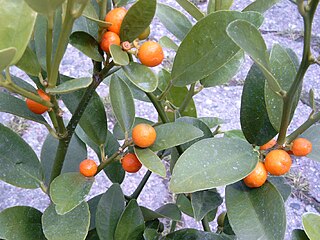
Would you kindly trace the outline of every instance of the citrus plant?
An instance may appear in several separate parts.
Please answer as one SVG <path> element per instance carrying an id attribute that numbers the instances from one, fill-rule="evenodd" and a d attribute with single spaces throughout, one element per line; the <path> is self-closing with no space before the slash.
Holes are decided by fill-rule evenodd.
<path id="1" fill-rule="evenodd" d="M 293 156 L 308 156 L 311 160 L 320 161 L 319 146 L 319 125 L 320 113 L 316 110 L 312 90 L 310 94 L 310 117 L 300 126 L 288 134 L 288 129 L 299 100 L 304 76 L 310 66 L 320 61 L 310 50 L 312 23 L 319 0 L 292 0 L 304 21 L 304 43 L 302 59 L 298 60 L 294 51 L 278 44 L 268 50 L 259 29 L 266 11 L 280 0 L 256 0 L 241 11 L 230 10 L 234 0 L 208 0 L 206 13 L 187 0 L 176 0 L 185 13 L 155 0 L 12 0 L 1 1 L 0 30 L 0 86 L 7 90 L 0 93 L 0 110 L 44 125 L 49 132 L 42 146 L 40 161 L 34 150 L 17 134 L 0 123 L 0 179 L 17 187 L 31 189 L 39 188 L 50 197 L 51 203 L 44 212 L 28 206 L 17 206 L 6 209 L 0 213 L 0 239 L 19 240 L 40 239 L 59 240 L 104 239 L 108 240 L 173 239 L 247 239 L 284 239 L 286 228 L 286 214 L 284 204 L 290 194 L 291 189 L 282 176 L 290 170 Z M 199 118 L 193 97 L 204 89 L 227 83 L 240 69 L 246 54 L 254 62 L 245 80 L 241 102 L 241 130 L 221 131 L 220 124 L 224 121 L 214 116 Z M 137 201 L 151 174 L 169 179 L 168 190 L 175 194 L 175 200 L 156 209 L 146 208 Z M 92 77 L 74 78 L 59 73 L 59 68 L 69 43 L 92 60 Z M 304 230 L 294 230 L 292 235 L 296 239 L 320 239 L 320 215 L 306 212 L 302 218 Z M 126 175 L 138 172 L 142 165 L 148 169 L 137 188 L 129 195 L 124 194 L 121 187 Z M 136 117 L 134 99 L 150 102 L 158 114 L 158 122 Z M 91 199 L 87 198 L 97 174 L 105 174 L 112 183 L 106 192 Z M 101 85 L 108 92 L 116 122 L 113 129 L 108 128 L 105 108 L 97 90 Z M 148 38 L 153 17 L 158 18 L 174 37 L 163 36 L 158 43 Z M 183 219 L 183 213 L 202 223 L 203 229 L 178 228 L 177 224 Z M 160 67 L 168 48 L 175 53 L 174 62 L 168 70 Z M 30 82 L 13 75 L 10 66 L 17 66 L 29 76 Z M 217 219 L 219 228 L 213 229 L 217 212 L 224 200 L 227 209 Z M 88 159 L 87 146 L 96 153 L 97 160 Z M 63 103 L 71 114 L 70 118 L 62 110 Z M 165 225 L 163 219 L 169 219 L 170 225 Z M 225 189 L 225 197 L 219 194 Z"/>

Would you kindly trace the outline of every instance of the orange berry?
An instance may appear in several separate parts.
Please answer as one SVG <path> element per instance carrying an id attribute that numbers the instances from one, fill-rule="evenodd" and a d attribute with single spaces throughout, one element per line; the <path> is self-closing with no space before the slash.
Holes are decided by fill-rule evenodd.
<path id="1" fill-rule="evenodd" d="M 80 173 L 86 177 L 91 177 L 95 175 L 97 171 L 97 165 L 94 160 L 88 159 L 86 159 L 82 161 L 79 166 Z"/>
<path id="2" fill-rule="evenodd" d="M 135 173 L 140 170 L 140 169 L 142 166 L 141 162 L 138 159 L 135 154 L 131 153 L 127 153 L 122 159 L 121 162 L 123 169 L 127 172 L 131 173 Z"/>
<path id="3" fill-rule="evenodd" d="M 102 50 L 108 53 L 110 53 L 110 46 L 114 44 L 120 46 L 120 39 L 118 35 L 116 33 L 112 32 L 106 32 L 102 35 L 102 39 L 100 45 L 100 46 Z"/>
<path id="4" fill-rule="evenodd" d="M 271 140 L 264 144 L 265 145 L 260 146 L 260 150 L 266 150 L 273 147 L 276 143 L 276 140 L 275 139 L 271 139 Z"/>
<path id="5" fill-rule="evenodd" d="M 265 166 L 262 162 L 258 162 L 258 163 L 255 168 L 248 176 L 244 178 L 244 184 L 251 188 L 255 188 L 259 187 L 263 185 L 267 179 L 267 171 Z"/>
<path id="6" fill-rule="evenodd" d="M 38 114 L 42 114 L 48 110 L 49 109 L 48 107 L 41 104 L 30 99 L 26 99 L 26 102 L 27 106 L 31 112 Z M 50 96 L 46 94 L 43 90 L 40 89 L 36 91 L 38 92 L 38 93 L 41 98 L 46 101 L 50 101 Z"/>
<path id="7" fill-rule="evenodd" d="M 155 142 L 156 138 L 156 132 L 154 128 L 151 125 L 143 123 L 140 123 L 133 128 L 132 133 L 132 137 L 134 144 L 142 148 L 146 148 L 150 146 Z"/>
<path id="8" fill-rule="evenodd" d="M 305 156 L 309 154 L 312 150 L 312 143 L 308 140 L 304 138 L 296 138 L 292 143 L 291 150 L 295 156 Z"/>
<path id="9" fill-rule="evenodd" d="M 149 67 L 153 67 L 158 65 L 162 62 L 164 58 L 164 54 L 161 46 L 159 43 L 151 41 L 145 41 L 140 47 L 138 51 L 138 57 L 141 63 Z"/>
<path id="10" fill-rule="evenodd" d="M 109 28 L 108 26 L 108 30 L 117 34 L 118 35 L 120 34 L 120 30 L 122 22 L 127 12 L 128 11 L 124 8 L 114 8 L 114 9 L 108 12 L 105 18 L 105 21 L 108 22 L 112 23 L 112 24 Z"/>
<path id="11" fill-rule="evenodd" d="M 290 156 L 286 151 L 277 149 L 278 150 L 273 150 L 269 152 L 266 156 L 265 161 L 265 166 L 268 172 L 271 174 L 278 176 L 282 175 L 288 172 L 289 171 L 292 164 L 292 160 Z"/>

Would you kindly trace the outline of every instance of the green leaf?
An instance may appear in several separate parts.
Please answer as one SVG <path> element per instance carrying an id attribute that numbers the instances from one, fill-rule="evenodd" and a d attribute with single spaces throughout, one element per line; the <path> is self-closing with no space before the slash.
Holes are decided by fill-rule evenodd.
<path id="1" fill-rule="evenodd" d="M 171 50 L 177 51 L 179 46 L 172 40 L 168 37 L 166 36 L 164 36 L 159 39 L 159 44 L 164 48 L 173 49 Z"/>
<path id="2" fill-rule="evenodd" d="M 229 24 L 227 28 L 227 32 L 229 37 L 250 56 L 253 60 L 259 67 L 265 76 L 268 82 L 269 87 L 275 92 L 279 93 L 282 89 L 277 80 L 272 74 L 270 68 L 270 64 L 267 51 L 266 45 L 262 36 L 258 29 L 254 25 L 249 22 L 242 20 L 236 20 Z"/>
<path id="3" fill-rule="evenodd" d="M 75 20 L 73 27 L 72 32 L 78 32 L 80 31 L 85 32 L 89 34 L 96 39 L 98 38 L 98 29 L 99 27 L 96 21 L 92 21 L 94 20 L 91 18 L 89 20 L 88 16 L 84 17 L 85 16 L 82 16 Z"/>
<path id="4" fill-rule="evenodd" d="M 79 172 L 79 165 L 83 160 L 87 158 L 87 150 L 85 145 L 77 136 L 73 136 L 71 139 L 65 158 L 62 169 L 62 173 L 71 172 Z M 42 147 L 41 152 L 41 164 L 44 171 L 45 183 L 49 185 L 51 173 L 53 166 L 59 142 L 59 140 L 55 138 L 50 134 L 48 134 Z"/>
<path id="5" fill-rule="evenodd" d="M 30 47 L 27 47 L 21 59 L 17 62 L 16 66 L 30 75 L 37 76 L 41 73 L 41 67 L 38 61 L 36 54 L 32 51 Z"/>
<path id="6" fill-rule="evenodd" d="M 162 229 L 160 228 L 164 225 L 157 219 L 154 220 L 146 222 L 146 228 L 145 228 L 143 236 L 145 240 L 159 240 L 161 233 L 160 233 Z"/>
<path id="7" fill-rule="evenodd" d="M 207 8 L 207 14 L 211 14 L 209 13 L 217 11 L 222 10 L 229 10 L 232 5 L 234 1 L 232 0 L 209 0 Z"/>
<path id="8" fill-rule="evenodd" d="M 224 132 L 224 137 L 235 138 L 245 139 L 245 136 L 244 136 L 242 131 L 240 130 L 234 129 L 236 130 L 231 130 Z"/>
<path id="9" fill-rule="evenodd" d="M 89 231 L 85 239 L 86 240 L 100 240 L 96 231 L 96 229 L 93 229 Z"/>
<path id="10" fill-rule="evenodd" d="M 207 76 L 214 75 L 216 71 L 225 71 L 225 65 L 233 61 L 234 56 L 240 51 L 240 48 L 230 39 L 225 31 L 229 23 L 238 19 L 242 19 L 254 23 L 257 27 L 262 24 L 263 18 L 261 14 L 254 12 L 243 13 L 235 11 L 218 11 L 207 16 L 195 24 L 180 45 L 174 60 L 172 71 L 172 80 L 175 86 L 184 86 L 206 78 Z M 224 51 L 221 51 L 221 46 L 223 46 Z"/>
<path id="11" fill-rule="evenodd" d="M 25 101 L 24 101 L 9 94 L 4 92 L 0 92 L 0 112 L 4 112 L 12 114 L 21 117 L 49 126 L 48 124 L 42 115 L 36 114 L 30 111 L 27 107 Z"/>
<path id="12" fill-rule="evenodd" d="M 110 100 L 113 111 L 117 120 L 123 131 L 128 133 L 131 129 L 133 125 L 134 121 L 135 113 L 135 107 L 133 97 L 131 92 L 129 88 L 125 82 L 121 80 L 118 76 L 114 75 L 111 79 L 110 85 L 109 88 Z"/>
<path id="13" fill-rule="evenodd" d="M 181 122 L 174 122 L 172 123 L 168 123 L 157 126 L 155 128 L 157 135 L 157 137 L 155 143 L 149 148 L 153 151 L 158 151 L 166 149 L 183 144 L 184 143 L 188 142 L 203 136 L 203 134 L 201 130 L 189 124 Z"/>
<path id="14" fill-rule="evenodd" d="M 194 214 L 190 199 L 187 198 L 185 194 L 178 194 L 178 196 L 176 202 L 177 205 L 180 210 L 181 211 L 185 214 L 193 218 L 194 216 Z"/>
<path id="15" fill-rule="evenodd" d="M 113 240 L 115 231 L 119 220 L 121 215 L 125 208 L 125 200 L 121 188 L 119 184 L 113 184 L 102 196 L 99 202 L 96 213 L 96 227 L 100 240 Z"/>
<path id="16" fill-rule="evenodd" d="M 81 118 L 79 123 L 82 128 L 90 138 L 93 141 L 99 146 L 105 144 L 107 136 L 107 122 L 105 110 L 104 106 L 98 94 L 94 92 Z M 74 113 L 77 107 L 80 102 L 85 91 L 84 90 L 80 90 L 75 92 L 67 94 L 61 95 L 63 101 L 72 114 Z M 67 77 L 61 76 L 63 82 L 66 82 Z M 94 116 L 94 118 L 91 117 Z"/>
<path id="17" fill-rule="evenodd" d="M 34 40 L 36 56 L 37 56 L 39 64 L 41 65 L 42 69 L 46 70 L 46 36 L 47 24 L 47 20 L 45 16 L 43 15 L 38 14 L 37 16 L 35 25 L 34 30 Z"/>
<path id="18" fill-rule="evenodd" d="M 304 230 L 298 229 L 294 229 L 292 232 L 292 240 L 309 240 L 309 239 Z"/>
<path id="19" fill-rule="evenodd" d="M 275 44 L 271 50 L 270 59 L 271 72 L 275 77 L 278 81 L 280 85 L 283 90 L 288 92 L 290 88 L 294 81 L 297 71 L 294 63 L 287 51 L 282 47 L 279 44 Z M 268 114 L 270 121 L 275 129 L 279 131 L 280 129 L 282 115 L 283 103 L 283 99 L 278 95 L 272 91 L 268 83 L 266 83 L 265 92 L 265 98 L 266 106 Z M 298 103 L 302 85 L 300 87 L 293 101 L 293 105 L 291 113 L 291 120 L 295 110 Z"/>
<path id="20" fill-rule="evenodd" d="M 99 45 L 97 41 L 91 35 L 86 32 L 80 31 L 75 31 L 77 32 L 73 32 L 70 36 L 70 41 L 69 41 L 71 45 L 83 53 L 90 58 L 98 62 L 102 62 L 103 61 L 103 57 L 101 55 L 99 51 Z"/>
<path id="21" fill-rule="evenodd" d="M 112 25 L 111 23 L 100 20 L 94 7 L 91 0 L 91 4 L 90 2 L 88 3 L 83 11 L 82 15 L 91 21 L 96 22 L 99 27 L 103 28 L 107 28 Z"/>
<path id="22" fill-rule="evenodd" d="M 43 230 L 45 235 L 48 240 L 63 240 L 70 239 L 84 240 L 88 232 L 90 222 L 90 214 L 88 204 L 85 202 L 83 202 L 73 210 L 63 215 L 59 215 L 56 211 L 55 206 L 52 204 L 47 208 L 43 214 L 42 218 Z"/>
<path id="23" fill-rule="evenodd" d="M 320 140 L 319 136 L 320 132 L 320 125 L 313 125 L 302 134 L 301 137 L 308 139 L 312 144 L 312 149 L 311 153 L 307 154 L 308 158 L 312 159 L 312 160 L 320 162 Z"/>
<path id="24" fill-rule="evenodd" d="M 136 155 L 141 163 L 152 172 L 157 174 L 164 178 L 166 178 L 166 170 L 164 164 L 158 156 L 152 151 L 149 148 L 143 149 L 135 147 L 134 150 Z"/>
<path id="25" fill-rule="evenodd" d="M 131 42 L 135 39 L 150 25 L 153 18 L 155 14 L 156 6 L 156 0 L 139 0 L 134 4 L 130 7 L 123 20 L 121 25 L 120 32 L 120 39 L 123 41 L 127 41 Z"/>
<path id="26" fill-rule="evenodd" d="M 17 50 L 17 49 L 13 47 L 8 47 L 10 48 L 2 49 L 0 51 L 0 72 L 2 72 L 5 68 L 9 66 L 16 54 Z"/>
<path id="27" fill-rule="evenodd" d="M 177 161 L 173 170 L 170 186 L 171 191 L 175 193 L 188 193 L 226 185 L 236 182 L 249 174 L 256 166 L 258 159 L 258 154 L 255 152 L 250 144 L 240 139 L 232 138 L 208 138 L 195 143 L 184 152 Z"/>
<path id="28" fill-rule="evenodd" d="M 237 73 L 243 62 L 244 58 L 244 53 L 243 51 L 239 51 L 232 57 L 213 73 L 200 80 L 201 84 L 206 88 L 207 87 L 211 87 L 224 84 L 231 80 L 233 76 Z"/>
<path id="29" fill-rule="evenodd" d="M 45 240 L 42 230 L 41 218 L 42 214 L 40 211 L 34 208 L 25 206 L 17 206 L 15 207 L 7 208 L 0 213 L 0 239 L 28 240 L 32 239 L 37 240 Z"/>
<path id="30" fill-rule="evenodd" d="M 141 239 L 142 237 L 145 226 L 144 225 L 144 221 L 142 213 L 139 206 L 136 201 L 137 200 L 131 200 L 126 207 L 119 220 L 114 234 L 114 240 L 124 240 Z"/>
<path id="31" fill-rule="evenodd" d="M 70 80 L 59 85 L 53 88 L 47 88 L 47 92 L 54 94 L 63 94 L 70 93 L 76 91 L 80 89 L 87 88 L 92 83 L 93 79 L 88 77 L 83 77 L 85 78 L 79 78 Z"/>
<path id="32" fill-rule="evenodd" d="M 157 5 L 156 14 L 160 21 L 168 30 L 170 32 L 181 41 L 183 40 L 189 31 L 192 27 L 191 23 L 185 15 L 179 11 L 167 5 L 158 3 Z"/>
<path id="33" fill-rule="evenodd" d="M 280 194 L 271 183 L 267 182 L 259 188 L 251 189 L 246 187 L 244 183 L 240 182 L 227 186 L 226 191 L 226 203 L 229 221 L 236 236 L 240 239 L 284 239 L 286 227 L 286 218 L 284 202 Z"/>
<path id="34" fill-rule="evenodd" d="M 161 239 L 164 240 L 183 240 L 187 239 L 198 240 L 233 240 L 236 239 L 231 236 L 224 235 L 210 232 L 206 232 L 194 229 L 190 229 L 186 228 L 170 233 Z"/>
<path id="35" fill-rule="evenodd" d="M 0 124 L 0 151 L 1 153 L 0 158 L 1 166 L 0 175 L 0 179 L 8 183 L 18 187 L 32 189 L 38 188 L 42 182 L 43 176 L 41 165 L 35 153 L 31 147 L 17 134 L 8 128 Z"/>
<path id="36" fill-rule="evenodd" d="M 268 179 L 268 181 L 272 183 L 277 189 L 280 193 L 284 201 L 286 201 L 289 197 L 291 194 L 291 186 L 287 183 L 285 178 L 281 176 L 269 176 Z"/>
<path id="37" fill-rule="evenodd" d="M 90 215 L 90 222 L 89 231 L 90 231 L 96 228 L 96 213 L 98 204 L 103 194 L 99 194 L 101 195 L 96 195 L 96 196 L 92 198 L 87 202 L 89 207 Z"/>
<path id="38" fill-rule="evenodd" d="M 186 11 L 194 18 L 198 21 L 202 18 L 204 17 L 204 15 L 200 10 L 200 9 L 196 7 L 193 3 L 188 0 L 176 0 L 177 3 Z"/>
<path id="39" fill-rule="evenodd" d="M 131 2 L 135 1 L 133 0 L 115 0 L 114 3 L 115 1 L 115 6 L 118 7 L 125 6 Z"/>
<path id="40" fill-rule="evenodd" d="M 113 131 L 114 137 L 115 137 L 119 140 L 121 140 L 125 139 L 125 134 L 122 130 L 118 122 L 114 125 Z M 150 120 L 138 117 L 137 116 L 134 120 L 134 122 L 132 128 L 133 128 L 137 125 L 141 123 L 144 123 L 152 125 L 155 123 L 151 121 Z M 132 132 L 129 132 L 129 133 L 128 137 L 132 137 Z"/>
<path id="41" fill-rule="evenodd" d="M 281 1 L 279 0 L 256 0 L 250 4 L 244 9 L 243 8 L 243 12 L 246 11 L 253 11 L 260 12 L 262 14 L 266 12 L 269 9 L 275 4 Z"/>
<path id="42" fill-rule="evenodd" d="M 199 117 L 198 119 L 205 123 L 211 130 L 212 128 L 216 127 L 221 124 L 225 122 L 221 119 L 216 117 Z"/>
<path id="43" fill-rule="evenodd" d="M 193 210 L 195 220 L 197 221 L 201 221 L 209 212 L 215 209 L 222 204 L 223 200 L 220 195 L 215 189 L 215 191 L 211 190 L 204 190 L 206 191 L 201 191 L 192 193 L 191 196 L 191 202 Z"/>
<path id="44" fill-rule="evenodd" d="M 242 130 L 248 142 L 260 146 L 262 145 L 274 137 L 277 133 L 270 122 L 266 107 L 265 98 L 265 78 L 262 72 L 256 64 L 253 64 L 245 80 L 241 99 L 240 120 Z"/>
<path id="45" fill-rule="evenodd" d="M 37 14 L 28 6 L 24 0 L 10 0 L 12 1 L 0 0 L 0 13 L 1 11 L 0 20 L 1 24 L 0 35 L 0 50 L 6 49 L 12 47 L 16 49 L 16 52 L 10 64 L 10 65 L 14 65 L 19 61 L 28 45 L 30 39 L 32 34 Z M 9 56 L 12 56 L 12 52 Z"/>
<path id="46" fill-rule="evenodd" d="M 156 210 L 154 211 L 144 207 L 140 207 L 144 218 L 144 221 L 148 221 L 153 220 L 159 218 L 167 218 L 176 221 L 181 221 L 181 213 L 179 209 L 176 204 L 171 203 L 167 203 L 169 204 L 164 205 Z"/>
<path id="47" fill-rule="evenodd" d="M 123 49 L 119 46 L 114 44 L 110 46 L 110 53 L 113 60 L 115 64 L 121 66 L 125 66 L 129 64 L 129 60 L 128 53 L 122 50 Z"/>
<path id="48" fill-rule="evenodd" d="M 319 238 L 320 234 L 320 215 L 315 213 L 304 213 L 302 217 L 302 221 L 304 229 L 306 234 L 309 238 L 311 240 L 315 240 Z"/>
<path id="49" fill-rule="evenodd" d="M 94 178 L 87 178 L 77 172 L 65 173 L 60 175 L 51 183 L 50 188 L 50 194 L 52 202 L 56 205 L 55 207 L 57 214 L 63 215 L 73 210 L 83 202 L 85 198 L 88 194 L 90 190 L 94 180 Z"/>
<path id="50" fill-rule="evenodd" d="M 44 15 L 48 15 L 53 13 L 55 10 L 65 2 L 65 0 L 25 0 L 26 3 L 35 11 Z"/>
<path id="51" fill-rule="evenodd" d="M 123 67 L 124 72 L 126 76 L 132 83 L 143 91 L 148 92 L 152 92 L 156 90 L 158 83 L 158 81 L 153 71 L 149 68 L 141 64 L 135 63 L 136 62 L 132 62 L 128 65 Z"/>

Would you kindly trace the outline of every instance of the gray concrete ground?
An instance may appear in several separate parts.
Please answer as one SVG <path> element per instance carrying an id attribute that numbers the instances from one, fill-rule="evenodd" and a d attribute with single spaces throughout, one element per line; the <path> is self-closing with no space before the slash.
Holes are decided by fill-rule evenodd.
<path id="1" fill-rule="evenodd" d="M 286 203 L 288 228 L 287 226 L 286 239 L 290 239 L 291 229 L 302 228 L 301 215 L 306 211 L 320 212 L 320 163 L 304 158 L 294 161 L 289 177 L 294 180 L 294 189 L 293 193 Z M 243 81 L 252 61 L 248 57 L 240 72 L 232 79 L 228 85 L 205 89 L 199 94 L 195 96 L 195 100 L 199 116 L 214 116 L 224 119 L 223 130 L 240 129 L 239 123 L 241 94 Z M 279 43 L 287 47 L 293 48 L 301 59 L 303 40 L 301 35 L 303 27 L 302 20 L 297 12 L 296 7 L 287 0 L 283 0 L 266 13 L 264 23 L 261 30 L 269 48 L 274 43 Z M 13 187 L 0 181 L 0 210 L 17 205 L 28 205 L 43 210 L 49 205 L 49 199 L 39 190 L 26 190 Z M 153 174 L 138 200 L 143 205 L 155 209 L 164 203 L 172 201 L 173 196 L 168 191 L 167 185 L 168 181 Z M 90 76 L 91 62 L 70 46 L 64 58 L 60 70 L 65 74 L 76 77 L 83 76 Z M 47 133 L 45 127 L 26 121 L 27 127 L 22 133 L 23 138 L 33 147 L 39 156 L 41 147 Z M 303 87 L 305 93 L 314 87 L 316 98 L 320 100 L 320 66 L 312 66 L 307 74 Z M 318 8 L 314 23 L 312 49 L 316 57 L 320 55 L 320 12 Z M 154 120 L 158 119 L 156 113 L 150 104 L 136 101 L 136 115 Z M 300 102 L 289 131 L 291 131 L 304 121 L 310 112 L 310 107 Z M 146 170 L 144 169 L 137 174 L 128 174 L 123 184 L 125 193 L 129 194 L 139 182 Z M 110 186 L 110 182 L 103 174 L 99 174 L 90 194 L 90 198 L 95 195 L 103 192 Z M 164 35 L 170 36 L 158 21 L 153 24 L 151 38 L 157 39 Z M 0 122 L 12 126 L 16 119 L 7 114 L 0 114 Z M 185 216 L 184 227 L 192 227 L 201 228 L 201 224 Z M 231 9 L 241 9 L 253 1 L 247 0 L 237 0 Z M 162 0 L 158 1 L 180 8 L 176 2 L 172 0 Z M 16 69 L 11 69 L 19 76 L 24 77 L 22 73 Z M 105 85 L 98 89 L 105 96 Z M 89 157 L 97 158 L 93 152 L 89 151 Z M 166 58 L 172 58 L 172 53 L 166 52 Z M 205 4 L 199 4 L 201 9 L 205 9 Z M 109 121 L 109 128 L 113 123 Z M 223 195 L 223 189 L 219 189 Z"/>

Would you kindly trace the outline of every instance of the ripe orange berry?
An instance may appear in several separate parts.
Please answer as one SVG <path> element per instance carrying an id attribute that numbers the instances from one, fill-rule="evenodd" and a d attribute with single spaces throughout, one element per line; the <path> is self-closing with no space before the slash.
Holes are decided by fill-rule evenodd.
<path id="1" fill-rule="evenodd" d="M 31 112 L 38 114 L 42 114 L 48 110 L 49 109 L 48 107 L 41 104 L 30 99 L 26 99 L 26 102 L 27 106 Z M 50 101 L 50 96 L 47 95 L 43 90 L 39 89 L 37 91 L 40 97 L 46 101 Z"/>
<path id="2" fill-rule="evenodd" d="M 123 169 L 127 172 L 131 173 L 135 173 L 140 170 L 140 169 L 142 166 L 141 162 L 138 159 L 135 154 L 131 153 L 127 153 L 122 159 L 121 162 Z"/>
<path id="3" fill-rule="evenodd" d="M 146 148 L 150 146 L 155 142 L 156 138 L 156 132 L 154 128 L 151 125 L 143 123 L 140 123 L 133 128 L 132 133 L 132 137 L 134 144 L 142 148 Z"/>
<path id="4" fill-rule="evenodd" d="M 108 53 L 110 53 L 110 46 L 114 44 L 120 46 L 120 39 L 118 35 L 116 33 L 112 32 L 106 32 L 102 35 L 102 39 L 100 45 L 100 46 L 102 50 Z"/>
<path id="5" fill-rule="evenodd" d="M 260 146 L 260 150 L 266 150 L 273 147 L 276 143 L 276 140 L 275 139 L 271 139 L 271 140 L 264 144 L 265 145 Z"/>
<path id="6" fill-rule="evenodd" d="M 108 30 L 117 34 L 118 35 L 119 35 L 122 22 L 127 12 L 128 11 L 124 8 L 114 8 L 114 9 L 108 12 L 105 18 L 105 21 L 108 22 L 112 23 L 112 24 L 109 28 L 108 26 Z"/>
<path id="7" fill-rule="evenodd" d="M 262 162 L 258 162 L 258 163 L 255 168 L 248 176 L 244 178 L 244 184 L 251 188 L 255 188 L 259 187 L 263 185 L 267 179 L 267 171 L 264 164 Z"/>
<path id="8" fill-rule="evenodd" d="M 89 159 L 85 159 L 80 163 L 79 168 L 81 174 L 87 177 L 91 177 L 95 175 L 97 171 L 97 165 L 94 160 Z"/>
<path id="9" fill-rule="evenodd" d="M 164 54 L 161 46 L 159 43 L 151 41 L 145 41 L 140 47 L 138 51 L 138 57 L 141 63 L 149 67 L 153 67 L 158 65 L 162 62 L 164 58 Z"/>
<path id="10" fill-rule="evenodd" d="M 304 138 L 296 138 L 292 143 L 291 150 L 295 156 L 305 156 L 309 154 L 312 150 L 312 143 L 308 140 Z"/>
<path id="11" fill-rule="evenodd" d="M 289 171 L 292 164 L 292 160 L 290 156 L 286 151 L 277 149 L 278 150 L 273 150 L 269 152 L 266 156 L 265 161 L 265 166 L 267 171 L 271 174 L 278 176 L 282 175 L 288 172 Z"/>

